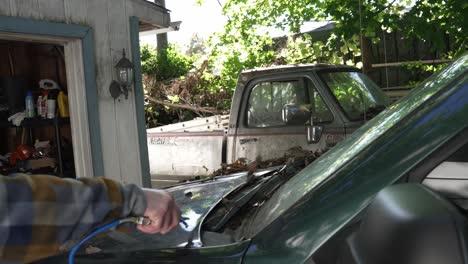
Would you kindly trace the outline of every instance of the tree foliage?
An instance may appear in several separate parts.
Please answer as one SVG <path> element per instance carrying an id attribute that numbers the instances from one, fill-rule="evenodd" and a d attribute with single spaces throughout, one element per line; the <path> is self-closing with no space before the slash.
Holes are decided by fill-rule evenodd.
<path id="1" fill-rule="evenodd" d="M 236 86 L 238 75 L 241 70 L 276 64 L 286 64 L 322 62 L 362 66 L 361 57 L 361 44 L 363 39 L 379 44 L 382 31 L 387 33 L 397 31 L 406 38 L 421 40 L 431 44 L 431 51 L 443 58 L 454 58 L 467 50 L 468 22 L 468 2 L 457 0 L 274 0 L 224 0 L 217 0 L 222 6 L 223 13 L 228 19 L 223 32 L 217 33 L 206 42 L 197 36 L 193 36 L 188 52 L 185 56 L 174 45 L 164 52 L 158 55 L 155 49 L 148 47 L 142 47 L 142 65 L 146 80 L 148 94 L 167 101 L 212 108 L 223 111 L 229 110 L 230 99 Z M 149 127 L 161 123 L 185 120 L 201 113 L 148 104 L 149 112 L 154 116 Z M 310 21 L 327 22 L 334 24 L 332 35 L 319 39 L 308 34 L 301 34 L 301 26 Z M 270 29 L 284 29 L 288 34 L 288 40 L 284 46 L 278 48 L 278 42 L 271 36 Z M 406 66 L 412 71 L 416 72 L 436 71 L 440 66 L 413 63 Z M 210 55 L 206 58 L 199 55 L 205 52 Z M 204 0 L 198 0 L 202 5 Z M 196 70 L 192 69 L 195 64 Z"/>
<path id="2" fill-rule="evenodd" d="M 449 59 L 460 54 L 467 49 L 467 24 L 468 2 L 456 0 L 297 0 L 258 0 L 254 1 L 238 0 L 226 0 L 223 5 L 223 13 L 228 19 L 225 29 L 212 40 L 214 61 L 218 63 L 219 72 L 225 89 L 232 90 L 238 73 L 243 69 L 274 64 L 317 62 L 342 63 L 361 66 L 361 36 L 376 43 L 380 41 L 379 34 L 382 30 L 387 32 L 398 31 L 406 37 L 432 42 L 431 51 L 442 53 L 449 50 L 448 46 L 456 47 L 455 52 L 443 54 Z M 309 21 L 333 21 L 334 25 L 333 32 L 329 38 L 324 40 L 316 40 L 307 34 L 299 34 L 302 25 Z M 275 52 L 273 40 L 268 30 L 273 28 L 285 30 L 291 34 L 286 46 L 279 51 Z"/>
<path id="3" fill-rule="evenodd" d="M 447 44 L 448 36 L 453 36 L 455 43 L 459 48 L 459 52 L 466 51 L 467 46 L 468 28 L 468 20 L 467 16 L 468 10 L 468 2 L 456 0 L 418 0 L 414 6 L 405 14 L 402 20 L 397 23 L 397 28 L 405 32 L 407 36 L 430 41 L 434 44 L 434 50 L 439 50 L 444 48 Z M 448 54 L 451 56 L 457 54 Z"/>
<path id="4" fill-rule="evenodd" d="M 192 36 L 188 45 L 187 50 L 185 54 L 189 57 L 197 59 L 207 54 L 207 44 L 205 40 L 200 36 L 196 33 L 195 32 Z"/>
<path id="5" fill-rule="evenodd" d="M 161 52 L 157 51 L 156 47 L 145 45 L 140 49 L 144 87 L 146 96 L 158 94 L 158 98 L 168 99 L 172 102 L 178 102 L 178 97 L 175 95 L 167 94 L 167 92 L 162 89 L 158 89 L 158 84 L 164 84 L 172 79 L 181 77 L 188 73 L 192 69 L 193 61 L 190 57 L 183 55 L 178 47 L 171 45 L 166 49 Z M 145 107 L 146 122 L 148 127 L 152 127 L 161 124 L 171 123 L 175 120 L 178 113 L 168 108 L 161 105 L 152 104 L 147 100 Z"/>
<path id="6" fill-rule="evenodd" d="M 194 117 L 201 116 L 212 115 L 216 113 L 223 113 L 222 111 L 227 108 L 231 94 L 227 94 L 221 89 L 212 89 L 213 85 L 211 82 L 215 79 L 212 74 L 209 74 L 207 69 L 208 65 L 207 61 L 201 62 L 201 65 L 193 66 L 195 61 L 200 59 L 199 53 L 190 56 L 184 55 L 178 47 L 171 45 L 166 49 L 158 53 L 155 47 L 149 46 L 142 46 L 141 51 L 141 59 L 142 63 L 143 79 L 146 100 L 145 109 L 147 127 L 150 127 L 193 119 Z"/>
<path id="7" fill-rule="evenodd" d="M 150 76 L 154 76 L 160 81 L 164 81 L 172 78 L 176 78 L 182 76 L 188 72 L 193 66 L 193 62 L 192 58 L 187 56 L 183 55 L 179 48 L 173 45 L 171 45 L 166 49 L 158 53 L 157 49 L 155 47 L 147 45 L 143 45 L 141 49 L 142 73 Z"/>

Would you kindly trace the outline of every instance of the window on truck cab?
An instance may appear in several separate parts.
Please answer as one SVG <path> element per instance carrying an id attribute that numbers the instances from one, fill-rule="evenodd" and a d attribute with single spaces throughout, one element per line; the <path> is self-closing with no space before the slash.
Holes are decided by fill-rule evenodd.
<path id="1" fill-rule="evenodd" d="M 270 127 L 285 126 L 282 120 L 282 110 L 284 105 L 289 104 L 301 105 L 307 107 L 312 113 L 314 123 L 318 123 L 329 122 L 333 120 L 333 115 L 309 79 L 304 78 L 299 80 L 269 81 L 256 84 L 252 89 L 248 100 L 247 123 L 247 127 Z"/>
<path id="2" fill-rule="evenodd" d="M 328 123 L 333 121 L 334 118 L 332 113 L 329 108 L 326 104 L 316 88 L 311 84 L 310 87 L 309 85 L 311 91 L 309 93 L 311 97 L 310 100 L 312 102 L 310 111 L 311 109 L 312 119 L 314 124 Z"/>
<path id="3" fill-rule="evenodd" d="M 324 82 L 329 88 L 347 117 L 351 121 L 356 121 L 365 119 L 366 116 L 373 117 L 388 106 L 390 103 L 389 99 L 385 96 L 379 87 L 364 74 L 359 72 L 347 71 L 324 71 L 319 73 L 319 75 Z"/>

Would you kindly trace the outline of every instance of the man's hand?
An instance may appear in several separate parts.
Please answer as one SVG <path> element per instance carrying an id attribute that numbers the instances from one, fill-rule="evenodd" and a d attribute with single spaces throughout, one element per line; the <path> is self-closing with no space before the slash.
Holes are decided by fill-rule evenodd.
<path id="1" fill-rule="evenodd" d="M 165 234 L 174 229 L 178 226 L 180 219 L 181 213 L 172 196 L 168 193 L 166 191 L 153 189 L 143 189 L 146 199 L 147 203 L 147 207 L 144 216 L 148 217 L 151 221 L 151 225 L 146 226 L 142 225 L 138 225 L 137 227 L 140 231 L 153 234 L 158 233 Z"/>

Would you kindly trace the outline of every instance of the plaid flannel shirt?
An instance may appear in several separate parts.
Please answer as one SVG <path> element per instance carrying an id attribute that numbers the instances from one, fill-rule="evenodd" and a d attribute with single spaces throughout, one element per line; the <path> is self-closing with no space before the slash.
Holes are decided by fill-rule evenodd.
<path id="1" fill-rule="evenodd" d="M 0 263 L 26 263 L 63 252 L 68 250 L 93 229 L 107 222 L 131 215 L 143 215 L 146 208 L 146 201 L 142 190 L 134 185 L 124 186 L 112 180 L 103 178 L 83 178 L 78 180 L 66 179 L 43 175 L 18 175 L 16 176 L 0 176 Z"/>

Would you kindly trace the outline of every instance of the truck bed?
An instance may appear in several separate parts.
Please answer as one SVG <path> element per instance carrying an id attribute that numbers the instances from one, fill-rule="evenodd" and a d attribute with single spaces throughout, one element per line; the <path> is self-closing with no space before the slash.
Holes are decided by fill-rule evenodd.
<path id="1" fill-rule="evenodd" d="M 196 175 L 204 176 L 209 175 L 219 168 L 222 161 L 222 152 L 225 133 L 228 125 L 229 116 L 216 115 L 204 118 L 199 118 L 189 121 L 148 129 L 147 132 L 148 148 L 150 165 L 150 171 L 153 186 L 162 187 L 175 184 L 180 181 L 192 178 Z"/>
<path id="2" fill-rule="evenodd" d="M 147 130 L 148 134 L 158 133 L 175 132 L 199 132 L 218 131 L 222 131 L 228 127 L 229 121 L 229 115 L 214 115 L 216 116 L 204 117 L 200 117 L 189 121 L 181 122 L 153 128 Z"/>

